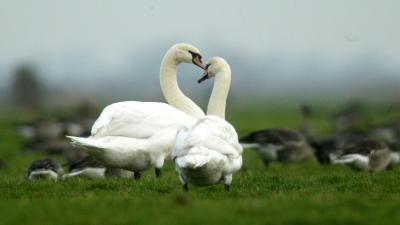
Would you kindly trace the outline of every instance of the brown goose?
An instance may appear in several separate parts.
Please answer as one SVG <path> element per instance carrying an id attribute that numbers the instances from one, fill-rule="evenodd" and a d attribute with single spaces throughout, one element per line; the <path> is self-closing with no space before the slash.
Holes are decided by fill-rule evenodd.
<path id="1" fill-rule="evenodd" d="M 391 160 L 391 152 L 388 147 L 384 142 L 368 139 L 364 139 L 347 144 L 343 149 L 343 154 L 337 159 L 333 161 L 338 164 L 344 164 L 348 165 L 354 169 L 373 172 L 382 170 L 386 168 L 390 164 Z"/>
<path id="2" fill-rule="evenodd" d="M 240 142 L 244 148 L 251 148 L 255 149 L 266 165 L 273 161 L 278 161 L 284 163 L 299 161 L 310 157 L 313 155 L 313 151 L 307 142 L 305 137 L 298 132 L 294 130 L 285 128 L 272 128 L 269 129 L 253 132 L 246 136 L 240 139 Z"/>
<path id="3" fill-rule="evenodd" d="M 399 164 L 400 164 L 400 118 L 396 118 L 388 121 L 386 121 L 380 124 L 374 125 L 371 127 L 370 132 L 371 137 L 383 141 L 388 144 L 389 147 L 392 152 L 391 159 L 390 168 Z"/>
<path id="4" fill-rule="evenodd" d="M 74 162 L 70 162 L 66 164 L 62 165 L 64 166 L 68 166 L 69 173 L 65 174 L 63 177 L 63 179 L 74 177 L 87 178 L 89 179 L 104 178 L 105 168 L 101 163 L 91 156 L 87 156 L 82 158 Z"/>
<path id="5" fill-rule="evenodd" d="M 67 163 L 62 166 L 69 166 L 69 172 L 62 177 L 65 179 L 73 177 L 77 177 L 89 179 L 95 179 L 109 177 L 133 177 L 133 173 L 122 169 L 113 169 L 105 168 L 105 166 L 93 157 L 89 155 L 75 162 Z M 137 179 L 140 177 L 134 177 Z"/>
<path id="6" fill-rule="evenodd" d="M 332 162 L 343 154 L 343 148 L 349 143 L 367 138 L 365 135 L 351 132 L 341 132 L 339 133 L 335 133 L 325 137 L 321 138 L 316 138 L 310 141 L 310 145 L 313 147 L 315 155 L 319 163 L 324 164 L 329 164 L 334 163 Z"/>

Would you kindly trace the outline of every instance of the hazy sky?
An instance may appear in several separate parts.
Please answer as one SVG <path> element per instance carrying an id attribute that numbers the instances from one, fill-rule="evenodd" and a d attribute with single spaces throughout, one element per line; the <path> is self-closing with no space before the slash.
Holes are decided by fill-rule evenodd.
<path id="1" fill-rule="evenodd" d="M 376 63 L 400 72 L 400 25 L 400 0 L 278 0 L 274 1 L 262 0 L 257 1 L 211 0 L 196 1 L 184 0 L 109 1 L 91 0 L 0 0 L 0 72 L 8 74 L 16 64 L 25 61 L 37 63 L 43 72 L 51 71 L 51 78 L 64 77 L 75 74 L 94 74 L 101 70 L 107 70 L 117 74 L 133 64 L 137 65 L 151 54 L 155 58 L 152 72 L 156 73 L 163 53 L 172 44 L 178 42 L 189 42 L 199 47 L 206 58 L 214 55 L 227 56 L 227 52 L 255 61 L 261 66 L 264 58 L 285 58 L 279 63 L 284 70 L 288 61 L 298 63 L 288 69 L 295 71 L 289 75 L 297 76 L 296 70 L 302 60 L 323 58 L 325 64 L 347 64 L 355 59 L 364 58 L 365 62 L 380 61 Z M 240 58 L 235 58 L 235 63 L 240 64 Z M 232 64 L 233 69 L 239 65 Z"/>
<path id="2" fill-rule="evenodd" d="M 65 1 L 43 0 L 0 0 L 0 62 L 5 63 L 44 56 L 50 56 L 80 52 L 94 55 L 106 63 L 116 63 L 127 54 L 143 47 L 150 47 L 166 40 L 172 40 L 190 42 L 204 48 L 210 43 L 217 44 L 222 43 L 232 48 L 248 51 L 250 55 L 262 52 L 280 53 L 297 55 L 324 54 L 337 60 L 368 52 L 381 54 L 389 61 L 400 61 L 400 27 L 398 23 L 400 19 L 400 0 L 338 0 L 334 1 L 322 0 L 300 0 L 252 1 L 214 0 L 192 1 L 188 0 L 130 1 L 71 0 Z"/>

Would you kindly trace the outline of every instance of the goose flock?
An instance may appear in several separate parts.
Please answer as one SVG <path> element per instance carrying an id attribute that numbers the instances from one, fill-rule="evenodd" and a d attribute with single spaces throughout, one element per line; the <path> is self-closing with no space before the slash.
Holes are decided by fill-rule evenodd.
<path id="1" fill-rule="evenodd" d="M 231 80 L 231 70 L 229 64 L 222 57 L 213 57 L 204 65 L 200 51 L 193 45 L 183 43 L 173 45 L 166 53 L 161 63 L 160 72 L 160 86 L 166 102 L 152 102 L 130 101 L 114 103 L 104 108 L 99 117 L 93 124 L 88 135 L 84 135 L 84 130 L 71 123 L 65 133 L 56 126 L 47 125 L 41 133 L 55 140 L 63 132 L 75 149 L 66 148 L 66 152 L 83 152 L 82 156 L 63 165 L 69 167 L 68 172 L 64 174 L 62 166 L 50 158 L 34 161 L 28 170 L 27 178 L 31 180 L 45 178 L 56 180 L 76 177 L 93 179 L 111 176 L 140 178 L 143 171 L 154 169 L 155 177 L 160 178 L 165 161 L 172 160 L 183 189 L 188 192 L 189 185 L 200 186 L 209 186 L 222 183 L 226 191 L 230 189 L 235 174 L 241 169 L 243 148 L 254 149 L 266 166 L 273 162 L 292 163 L 315 157 L 322 164 L 344 164 L 358 170 L 375 172 L 389 168 L 399 163 L 400 155 L 392 147 L 400 134 L 396 129 L 400 127 L 395 124 L 376 127 L 371 134 L 356 134 L 342 127 L 350 121 L 357 120 L 355 110 L 338 114 L 338 131 L 330 136 L 318 137 L 309 122 L 312 112 L 309 106 L 301 105 L 302 123 L 298 130 L 286 128 L 271 128 L 252 132 L 239 139 L 238 134 L 233 125 L 225 120 L 225 111 Z M 214 83 L 206 113 L 180 90 L 177 80 L 177 68 L 182 63 L 192 64 L 204 71 L 197 83 L 201 83 L 213 77 Z M 372 138 L 383 133 L 391 138 L 388 142 Z M 26 128 L 20 132 L 29 137 L 33 132 Z"/>

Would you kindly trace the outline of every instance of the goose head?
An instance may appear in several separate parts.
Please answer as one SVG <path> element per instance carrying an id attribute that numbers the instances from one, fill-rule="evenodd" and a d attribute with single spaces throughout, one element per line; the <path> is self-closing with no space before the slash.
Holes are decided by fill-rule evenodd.
<path id="1" fill-rule="evenodd" d="M 205 67 L 205 66 L 202 61 L 202 57 L 199 50 L 195 47 L 192 45 L 184 43 L 179 43 L 181 44 L 176 44 L 170 48 L 169 52 L 172 53 L 173 57 L 175 58 L 176 64 L 185 63 L 192 63 L 197 66 L 203 69 L 204 71 Z"/>
<path id="2" fill-rule="evenodd" d="M 222 58 L 220 57 L 212 57 L 205 66 L 205 70 L 202 76 L 198 81 L 198 83 L 200 83 L 215 76 L 217 73 L 222 72 L 228 70 L 230 70 L 229 64 Z"/>

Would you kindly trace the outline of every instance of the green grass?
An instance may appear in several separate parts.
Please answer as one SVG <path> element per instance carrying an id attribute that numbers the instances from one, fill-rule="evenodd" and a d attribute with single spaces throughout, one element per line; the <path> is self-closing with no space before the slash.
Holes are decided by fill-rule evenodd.
<path id="1" fill-rule="evenodd" d="M 235 175 L 231 192 L 225 192 L 222 185 L 205 188 L 190 187 L 189 193 L 183 193 L 172 164 L 167 162 L 162 179 L 156 180 L 153 171 L 147 171 L 139 182 L 129 179 L 89 180 L 71 180 L 60 182 L 43 181 L 37 182 L 25 182 L 25 170 L 31 161 L 44 155 L 23 152 L 18 141 L 13 133 L 12 125 L 17 119 L 4 115 L 0 120 L 0 157 L 7 161 L 7 167 L 0 170 L 0 224 L 188 224 L 335 224 L 400 224 L 400 168 L 373 174 L 356 172 L 341 166 L 320 166 L 313 160 L 290 165 L 272 164 L 266 169 L 252 150 L 246 150 L 244 154 L 245 169 Z M 259 112 L 236 112 L 229 118 L 242 135 L 253 129 L 280 126 L 297 127 L 299 118 L 293 109 Z M 316 114 L 315 124 L 321 133 L 327 133 L 330 127 L 325 114 Z"/>

